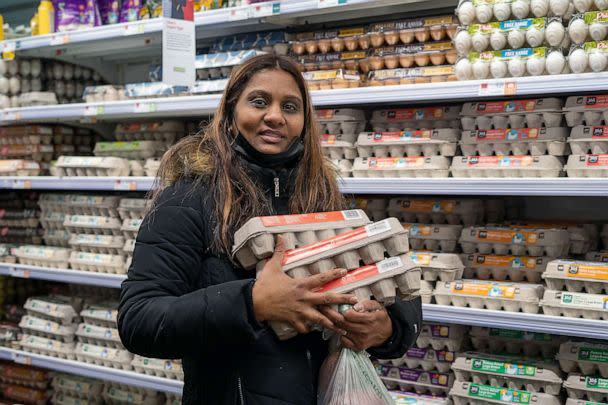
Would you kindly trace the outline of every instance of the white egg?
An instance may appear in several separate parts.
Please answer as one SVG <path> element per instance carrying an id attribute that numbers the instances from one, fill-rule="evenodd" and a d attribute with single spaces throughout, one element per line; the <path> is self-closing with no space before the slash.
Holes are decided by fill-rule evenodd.
<path id="1" fill-rule="evenodd" d="M 513 15 L 518 19 L 522 19 L 527 18 L 530 12 L 530 4 L 528 0 L 515 0 L 511 5 L 511 10 Z"/>
<path id="2" fill-rule="evenodd" d="M 41 73 L 42 67 L 42 65 L 40 59 L 32 59 L 31 62 L 31 76 L 34 77 L 39 77 Z"/>
<path id="3" fill-rule="evenodd" d="M 473 77 L 478 80 L 482 80 L 488 78 L 490 72 L 490 68 L 489 63 L 481 60 L 477 60 L 472 64 Z"/>
<path id="4" fill-rule="evenodd" d="M 565 34 L 565 29 L 561 22 L 562 21 L 551 21 L 546 28 L 546 32 L 545 34 L 547 42 L 550 46 L 556 46 L 560 44 L 564 38 Z"/>
<path id="5" fill-rule="evenodd" d="M 31 72 L 31 64 L 29 60 L 22 60 L 20 63 L 19 72 L 21 76 L 29 76 Z"/>
<path id="6" fill-rule="evenodd" d="M 9 81 L 6 77 L 2 76 L 0 76 L 0 94 L 2 94 L 4 95 L 9 93 Z"/>
<path id="7" fill-rule="evenodd" d="M 65 91 L 66 89 L 66 95 L 68 98 L 72 98 L 75 96 L 76 88 L 75 82 L 71 81 L 67 81 L 69 82 L 66 82 Z"/>
<path id="8" fill-rule="evenodd" d="M 545 69 L 545 57 L 532 57 L 527 59 L 526 64 L 526 69 L 528 73 L 532 76 L 539 76 L 543 74 Z"/>
<path id="9" fill-rule="evenodd" d="M 74 78 L 77 79 L 81 78 L 82 76 L 82 68 L 80 66 L 76 65 L 74 68 Z"/>
<path id="10" fill-rule="evenodd" d="M 476 32 L 472 37 L 472 46 L 475 51 L 480 52 L 485 51 L 487 48 L 489 44 L 489 39 L 487 35 L 483 33 L 479 32 Z"/>
<path id="11" fill-rule="evenodd" d="M 6 73 L 7 69 L 5 61 L 2 59 L 0 59 L 0 76 L 4 76 Z"/>
<path id="12" fill-rule="evenodd" d="M 71 80 L 73 78 L 74 74 L 74 66 L 70 64 L 66 64 L 64 67 L 64 71 L 63 78 L 67 80 Z"/>
<path id="13" fill-rule="evenodd" d="M 9 79 L 9 93 L 15 95 L 19 93 L 20 89 L 20 81 L 19 77 L 15 76 L 14 76 Z"/>
<path id="14" fill-rule="evenodd" d="M 33 78 L 31 81 L 31 91 L 37 92 L 42 90 L 42 80 L 41 82 L 40 78 Z"/>
<path id="15" fill-rule="evenodd" d="M 467 59 L 461 59 L 454 65 L 454 70 L 458 80 L 471 80 L 473 77 L 471 62 Z"/>
<path id="16" fill-rule="evenodd" d="M 583 13 L 590 10 L 590 9 L 593 4 L 593 0 L 573 0 L 573 4 L 576 10 L 579 12 Z"/>
<path id="17" fill-rule="evenodd" d="M 608 33 L 608 26 L 606 23 L 596 22 L 592 23 L 589 27 L 589 34 L 591 38 L 595 41 L 603 41 Z"/>
<path id="18" fill-rule="evenodd" d="M 588 35 L 588 26 L 582 18 L 578 18 L 570 21 L 568 29 L 569 36 L 574 43 L 579 44 L 584 43 Z"/>
<path id="19" fill-rule="evenodd" d="M 88 80 L 90 79 L 92 74 L 91 70 L 87 68 L 83 68 L 82 76 L 84 80 Z"/>
<path id="20" fill-rule="evenodd" d="M 540 29 L 535 26 L 531 26 L 525 33 L 526 41 L 530 47 L 538 47 L 542 45 L 544 41 L 545 33 L 545 29 L 540 27 Z"/>
<path id="21" fill-rule="evenodd" d="M 505 61 L 498 59 L 494 59 L 490 64 L 490 72 L 492 77 L 495 78 L 504 78 L 507 74 L 508 69 L 507 68 L 507 64 Z"/>
<path id="22" fill-rule="evenodd" d="M 16 108 L 20 107 L 19 96 L 15 96 L 17 95 L 10 97 L 10 108 Z"/>
<path id="23" fill-rule="evenodd" d="M 66 91 L 66 87 L 64 82 L 61 80 L 57 80 L 55 83 L 54 87 L 54 91 L 58 97 L 62 97 L 65 96 Z"/>
<path id="24" fill-rule="evenodd" d="M 601 72 L 605 70 L 608 64 L 608 58 L 605 53 L 599 52 L 593 52 L 588 55 L 588 62 L 591 69 L 595 72 Z"/>
<path id="25" fill-rule="evenodd" d="M 568 64 L 570 68 L 573 73 L 583 73 L 587 69 L 588 61 L 587 55 L 584 49 L 579 48 L 572 51 L 568 58 Z"/>
<path id="26" fill-rule="evenodd" d="M 564 69 L 566 65 L 566 60 L 563 54 L 560 50 L 556 50 L 549 53 L 548 57 L 547 55 L 546 66 L 547 73 L 552 75 L 561 74 Z"/>
<path id="27" fill-rule="evenodd" d="M 549 0 L 531 0 L 531 10 L 532 14 L 536 17 L 544 17 L 548 15 L 549 9 Z"/>
<path id="28" fill-rule="evenodd" d="M 570 3 L 569 0 L 549 0 L 549 7 L 552 13 L 556 16 L 562 16 L 566 14 Z"/>
<path id="29" fill-rule="evenodd" d="M 603 10 L 608 9 L 608 0 L 594 0 L 594 3 L 597 9 L 599 10 Z"/>
<path id="30" fill-rule="evenodd" d="M 508 61 L 508 70 L 511 76 L 514 77 L 519 77 L 523 76 L 526 72 L 526 64 L 522 59 L 518 58 L 515 58 Z"/>
<path id="31" fill-rule="evenodd" d="M 458 18 L 462 25 L 469 25 L 474 22 L 475 16 L 475 8 L 471 1 L 466 1 L 459 5 L 457 12 Z"/>
<path id="32" fill-rule="evenodd" d="M 507 39 L 503 32 L 497 30 L 492 33 L 490 37 L 490 44 L 493 50 L 501 50 L 505 48 L 507 44 Z"/>
<path id="33" fill-rule="evenodd" d="M 508 33 L 508 35 L 507 40 L 511 48 L 516 49 L 522 48 L 525 43 L 525 35 L 523 31 L 517 30 L 513 30 Z"/>
<path id="34" fill-rule="evenodd" d="M 0 96 L 0 108 L 4 109 L 9 108 L 10 108 L 10 98 L 4 95 Z"/>
<path id="35" fill-rule="evenodd" d="M 570 2 L 568 8 L 566 12 L 562 17 L 565 22 L 568 22 L 573 16 L 576 11 L 576 10 L 572 2 Z"/>
<path id="36" fill-rule="evenodd" d="M 477 20 L 481 23 L 485 23 L 489 22 L 492 18 L 493 15 L 491 6 L 486 4 L 480 4 L 475 7 L 475 11 Z"/>
<path id="37" fill-rule="evenodd" d="M 503 21 L 507 20 L 510 16 L 511 12 L 511 8 L 509 4 L 510 3 L 502 2 L 500 3 L 496 3 L 493 7 L 493 11 L 494 15 L 498 21 Z"/>
<path id="38" fill-rule="evenodd" d="M 76 85 L 76 91 L 75 93 L 77 97 L 82 97 L 84 92 L 84 86 L 81 82 L 77 82 Z"/>
<path id="39" fill-rule="evenodd" d="M 472 46 L 471 35 L 465 30 L 460 30 L 456 35 L 454 39 L 455 48 L 458 54 L 462 56 L 466 56 L 470 51 Z"/>
<path id="40" fill-rule="evenodd" d="M 64 71 L 64 67 L 63 64 L 59 63 L 55 63 L 53 66 L 53 70 L 52 72 L 53 74 L 53 78 L 57 80 L 61 79 L 63 76 Z"/>
<path id="41" fill-rule="evenodd" d="M 20 84 L 20 88 L 22 93 L 29 93 L 31 90 L 31 82 L 29 79 L 25 78 L 22 78 Z"/>
<path id="42" fill-rule="evenodd" d="M 101 77 L 99 73 L 95 71 L 94 70 L 92 77 L 93 80 L 97 82 L 101 80 Z"/>
<path id="43" fill-rule="evenodd" d="M 6 63 L 7 72 L 9 76 L 14 76 L 18 74 L 19 69 L 18 64 L 16 60 L 7 60 Z"/>

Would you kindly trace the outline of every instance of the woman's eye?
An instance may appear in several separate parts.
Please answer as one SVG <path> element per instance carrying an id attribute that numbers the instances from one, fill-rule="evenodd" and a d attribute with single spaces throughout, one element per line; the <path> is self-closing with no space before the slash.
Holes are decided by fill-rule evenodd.
<path id="1" fill-rule="evenodd" d="M 264 107 L 267 105 L 266 101 L 262 98 L 256 98 L 252 100 L 251 99 L 251 104 L 256 107 Z"/>
<path id="2" fill-rule="evenodd" d="M 296 112 L 298 111 L 298 107 L 296 104 L 292 103 L 286 103 L 283 108 L 284 108 L 285 111 L 290 112 Z"/>

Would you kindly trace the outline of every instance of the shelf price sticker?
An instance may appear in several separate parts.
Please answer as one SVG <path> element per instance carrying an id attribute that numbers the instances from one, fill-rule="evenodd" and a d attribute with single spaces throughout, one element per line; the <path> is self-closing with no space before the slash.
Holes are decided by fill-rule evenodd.
<path id="1" fill-rule="evenodd" d="M 495 82 L 484 82 L 480 83 L 478 91 L 478 96 L 512 96 L 517 94 L 517 83 L 514 81 L 497 81 Z"/>
<path id="2" fill-rule="evenodd" d="M 103 106 L 85 106 L 85 108 L 83 114 L 86 117 L 93 117 L 97 116 L 102 115 L 105 113 L 105 107 Z"/>
<path id="3" fill-rule="evenodd" d="M 5 60 L 11 60 L 15 59 L 16 45 L 17 44 L 13 41 L 4 41 L 2 47 L 2 59 Z"/>
<path id="4" fill-rule="evenodd" d="M 28 366 L 32 365 L 32 358 L 29 356 L 18 353 L 12 353 L 11 355 L 12 361 L 18 364 L 28 365 Z"/>
<path id="5" fill-rule="evenodd" d="M 30 278 L 30 271 L 28 270 L 11 267 L 9 269 L 9 275 L 13 277 L 22 278 L 26 278 L 24 279 Z"/>
<path id="6" fill-rule="evenodd" d="M 137 182 L 135 181 L 130 181 L 116 180 L 114 184 L 114 190 L 119 191 L 136 191 L 137 189 Z"/>
<path id="7" fill-rule="evenodd" d="M 281 3 L 279 2 L 264 2 L 266 3 L 261 3 L 251 6 L 251 17 L 257 18 L 275 15 L 280 13 L 280 9 Z"/>
<path id="8" fill-rule="evenodd" d="M 134 105 L 134 113 L 153 113 L 157 111 L 157 107 L 156 103 L 144 102 L 136 102 Z"/>
<path id="9" fill-rule="evenodd" d="M 2 120 L 5 121 L 17 121 L 21 120 L 21 114 L 20 112 L 12 111 L 5 111 L 3 112 L 2 113 Z"/>
<path id="10" fill-rule="evenodd" d="M 65 45 L 69 43 L 70 43 L 70 38 L 69 34 L 55 34 L 57 35 L 52 35 L 50 39 L 50 46 L 56 46 Z"/>
<path id="11" fill-rule="evenodd" d="M 235 21 L 244 20 L 250 18 L 250 15 L 251 11 L 250 7 L 234 7 L 229 10 L 228 21 Z"/>
<path id="12" fill-rule="evenodd" d="M 13 180 L 12 184 L 12 188 L 15 189 L 31 189 L 32 187 L 31 181 L 29 180 Z"/>
<path id="13" fill-rule="evenodd" d="M 145 25 L 142 23 L 135 23 L 131 24 L 127 24 L 124 28 L 123 35 L 126 36 L 137 35 L 146 33 L 145 32 Z"/>
<path id="14" fill-rule="evenodd" d="M 347 0 L 318 0 L 317 7 L 320 8 L 324 8 L 340 6 L 347 4 Z"/>

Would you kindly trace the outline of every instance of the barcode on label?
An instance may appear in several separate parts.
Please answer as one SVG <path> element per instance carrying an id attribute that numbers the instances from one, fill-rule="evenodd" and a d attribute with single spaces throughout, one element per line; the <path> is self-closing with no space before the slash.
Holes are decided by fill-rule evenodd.
<path id="1" fill-rule="evenodd" d="M 386 259 L 378 263 L 377 262 L 377 266 L 379 273 L 382 273 L 397 269 L 403 265 L 401 258 L 397 256 L 398 257 L 394 257 Z"/>
<path id="2" fill-rule="evenodd" d="M 342 212 L 345 219 L 350 220 L 360 219 L 362 218 L 361 213 L 357 210 L 347 210 Z"/>
<path id="3" fill-rule="evenodd" d="M 383 220 L 366 226 L 365 229 L 368 237 L 369 237 L 383 233 L 391 229 L 390 224 L 387 220 Z"/>

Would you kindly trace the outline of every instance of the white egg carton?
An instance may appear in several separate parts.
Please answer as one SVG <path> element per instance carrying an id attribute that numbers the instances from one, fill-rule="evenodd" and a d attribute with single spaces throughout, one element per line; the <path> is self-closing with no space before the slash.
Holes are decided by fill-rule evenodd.
<path id="1" fill-rule="evenodd" d="M 544 393 L 535 393 L 526 391 L 507 389 L 502 387 L 478 384 L 471 382 L 456 381 L 450 391 L 450 395 L 455 405 L 495 404 L 512 404 L 512 405 L 525 403 L 531 405 L 561 405 L 560 399 L 556 396 Z"/>
<path id="2" fill-rule="evenodd" d="M 402 358 L 391 360 L 391 363 L 395 366 L 400 366 L 405 365 L 406 367 L 411 369 L 420 368 L 425 371 L 431 371 L 436 370 L 442 373 L 449 373 L 452 364 L 456 357 L 456 353 L 444 350 L 434 350 L 431 348 L 425 348 L 411 347 Z"/>
<path id="3" fill-rule="evenodd" d="M 411 108 L 403 108 L 375 110 L 372 115 L 371 122 L 372 128 L 374 132 L 400 132 L 406 130 L 419 129 L 448 128 L 459 129 L 459 117 L 461 109 L 461 105 L 453 105 L 451 106 L 438 106 Z"/>
<path id="4" fill-rule="evenodd" d="M 139 230 L 140 226 L 144 219 L 138 218 L 134 219 L 124 219 L 120 228 L 120 230 L 124 236 L 125 240 L 131 239 L 135 239 Z"/>
<path id="5" fill-rule="evenodd" d="M 448 324 L 434 324 L 424 323 L 416 342 L 416 346 L 421 348 L 430 347 L 435 350 L 447 350 L 453 352 L 461 351 L 467 338 L 467 327 L 463 325 Z"/>
<path id="6" fill-rule="evenodd" d="M 164 143 L 159 141 L 131 141 L 127 142 L 119 141 L 114 142 L 97 142 L 93 152 L 95 156 L 108 157 L 117 157 L 127 159 L 146 159 L 154 157 L 160 157 L 164 150 Z"/>
<path id="7" fill-rule="evenodd" d="M 272 255 L 274 251 L 275 235 L 282 235 L 287 249 L 293 249 L 329 238 L 339 234 L 370 223 L 365 213 L 361 210 L 345 210 L 332 212 L 259 217 L 253 218 L 246 222 L 235 234 L 232 254 L 241 264 L 246 269 L 254 268 L 258 261 Z"/>
<path id="8" fill-rule="evenodd" d="M 99 253 L 116 255 L 121 254 L 125 243 L 123 236 L 117 235 L 107 235 L 85 234 L 72 234 L 69 241 L 69 245 L 75 250 L 91 253 Z"/>
<path id="9" fill-rule="evenodd" d="M 582 125 L 593 126 L 608 125 L 608 95 L 604 94 L 599 95 L 575 96 L 571 96 L 567 98 L 565 105 L 563 109 L 566 120 L 569 127 L 574 127 Z"/>
<path id="10" fill-rule="evenodd" d="M 61 176 L 129 176 L 130 170 L 130 166 L 128 160 L 122 158 L 112 157 L 93 157 L 71 156 L 60 156 L 56 162 L 54 168 L 56 173 L 51 174 Z"/>
<path id="11" fill-rule="evenodd" d="M 54 405 L 83 405 L 84 403 L 92 405 L 99 405 L 103 403 L 102 399 L 98 397 L 89 397 L 83 398 L 72 393 L 57 392 L 53 392 L 51 399 L 51 403 Z"/>
<path id="12" fill-rule="evenodd" d="M 329 161 L 338 174 L 342 177 L 352 177 L 353 160 L 343 159 L 330 159 Z"/>
<path id="13" fill-rule="evenodd" d="M 376 368 L 380 378 L 389 389 L 393 389 L 398 388 L 404 391 L 413 391 L 423 394 L 428 393 L 436 395 L 445 395 L 454 382 L 454 378 L 453 374 L 449 373 L 427 372 L 420 369 L 413 369 L 404 367 L 400 367 L 378 364 Z"/>
<path id="14" fill-rule="evenodd" d="M 452 401 L 446 396 L 436 396 L 432 395 L 418 394 L 414 392 L 410 392 L 395 390 L 389 390 L 389 394 L 396 405 L 403 405 L 407 404 L 416 405 L 452 405 Z"/>
<path id="15" fill-rule="evenodd" d="M 411 251 L 408 256 L 415 264 L 421 268 L 422 272 L 422 276 L 425 281 L 453 281 L 462 278 L 464 266 L 458 255 L 447 253 L 435 253 Z"/>
<path id="16" fill-rule="evenodd" d="M 608 177 L 608 154 L 602 154 L 598 155 L 592 154 L 587 155 L 570 155 L 564 169 L 567 173 L 569 177 L 594 177 L 592 178 Z"/>
<path id="17" fill-rule="evenodd" d="M 475 278 L 483 280 L 492 279 L 498 281 L 506 281 L 519 282 L 526 281 L 532 283 L 542 283 L 542 275 L 545 270 L 547 265 L 553 258 L 548 257 L 522 256 L 512 256 L 487 254 L 463 254 L 461 257 L 465 267 L 464 274 L 465 278 Z"/>
<path id="18" fill-rule="evenodd" d="M 384 158 L 356 158 L 353 165 L 353 177 L 363 177 L 378 178 L 385 177 L 389 178 L 406 177 L 444 178 L 449 176 L 449 171 L 451 159 L 443 156 L 434 156 L 430 157 L 414 157 L 394 158 L 390 157 Z"/>
<path id="19" fill-rule="evenodd" d="M 43 212 L 55 212 L 68 213 L 68 208 L 67 210 L 69 196 L 70 195 L 66 194 L 42 193 L 38 201 L 38 204 Z"/>
<path id="20" fill-rule="evenodd" d="M 436 129 L 394 132 L 364 132 L 359 135 L 357 141 L 357 149 L 359 157 L 414 157 L 423 156 L 427 157 L 439 155 L 450 157 L 456 155 L 457 143 L 460 137 L 460 131 L 457 129 L 445 128 L 443 129 Z"/>
<path id="21" fill-rule="evenodd" d="M 505 386 L 514 390 L 523 390 L 536 393 L 541 392 L 553 395 L 560 395 L 562 383 L 561 373 L 557 363 L 550 361 L 536 360 L 506 356 L 494 355 L 476 352 L 465 352 L 456 358 L 452 366 L 457 381 L 469 381 L 475 383 L 501 387 Z"/>
<path id="22" fill-rule="evenodd" d="M 160 167 L 160 162 L 162 161 L 158 158 L 150 158 L 145 161 L 144 168 L 145 175 L 149 177 L 156 177 L 158 171 Z"/>
<path id="23" fill-rule="evenodd" d="M 127 219 L 134 219 L 143 218 L 150 201 L 150 200 L 143 198 L 122 198 L 119 203 L 118 210 L 119 215 L 122 220 Z"/>
<path id="24" fill-rule="evenodd" d="M 74 337 L 76 330 L 76 324 L 71 324 L 63 325 L 60 323 L 29 315 L 24 315 L 21 319 L 19 325 L 25 332 L 31 335 L 45 337 L 63 342 L 70 343 L 74 341 Z"/>
<path id="25" fill-rule="evenodd" d="M 458 245 L 458 241 L 463 228 L 461 225 L 435 224 L 404 223 L 403 226 L 408 232 L 408 237 L 411 248 L 415 250 L 421 250 L 440 251 L 444 253 L 451 253 L 455 252 Z"/>
<path id="26" fill-rule="evenodd" d="M 585 375 L 592 375 L 598 373 L 604 378 L 608 378 L 608 344 L 604 343 L 596 343 L 568 341 L 562 344 L 556 357 L 560 364 L 562 370 L 569 373 L 580 372 Z"/>
<path id="27" fill-rule="evenodd" d="M 548 264 L 543 277 L 549 289 L 561 291 L 565 289 L 570 292 L 579 292 L 583 291 L 593 294 L 608 294 L 608 263 L 564 260 L 554 260 Z"/>
<path id="28" fill-rule="evenodd" d="M 60 212 L 44 212 L 44 210 L 41 214 L 40 220 L 42 227 L 46 230 L 64 230 L 63 225 L 67 214 Z"/>
<path id="29" fill-rule="evenodd" d="M 553 358 L 559 349 L 561 343 L 566 341 L 567 337 L 534 332 L 473 326 L 469 332 L 470 339 L 474 349 L 481 352 L 494 353 L 499 353 L 503 352 L 531 357 Z"/>
<path id="30" fill-rule="evenodd" d="M 55 374 L 52 379 L 51 383 L 52 387 L 55 392 L 69 395 L 76 398 L 92 400 L 101 394 L 103 387 L 103 383 L 101 380 L 93 379 L 71 374 Z"/>
<path id="31" fill-rule="evenodd" d="M 542 155 L 562 156 L 568 153 L 566 140 L 568 133 L 568 129 L 564 127 L 560 127 L 548 128 L 543 127 L 539 128 L 507 128 L 484 130 L 462 131 L 462 139 L 459 144 L 464 156 L 473 156 L 477 155 L 481 156 L 504 155 L 531 155 L 535 156 Z"/>
<path id="32" fill-rule="evenodd" d="M 24 245 L 12 249 L 11 253 L 18 258 L 19 263 L 29 265 L 56 268 L 68 268 L 68 261 L 71 250 L 67 248 L 46 246 Z"/>
<path id="33" fill-rule="evenodd" d="M 172 379 L 183 380 L 183 371 L 181 362 L 174 360 L 167 360 L 143 357 L 135 354 L 131 364 L 136 372 L 159 377 Z"/>
<path id="34" fill-rule="evenodd" d="M 45 337 L 22 334 L 18 343 L 21 348 L 26 351 L 38 354 L 71 360 L 75 359 L 74 353 L 75 347 L 75 343 L 66 343 L 58 340 L 50 339 Z"/>
<path id="35" fill-rule="evenodd" d="M 30 316 L 40 317 L 61 323 L 63 325 L 69 325 L 73 323 L 77 320 L 78 316 L 77 308 L 81 306 L 80 299 L 57 295 L 49 295 L 51 296 L 29 297 L 24 304 L 24 308 Z"/>
<path id="36" fill-rule="evenodd" d="M 316 110 L 316 116 L 320 125 L 321 133 L 334 134 L 357 134 L 365 129 L 365 112 L 361 110 L 345 108 L 341 108 L 337 109 L 324 109 Z"/>
<path id="37" fill-rule="evenodd" d="M 108 254 L 73 251 L 70 256 L 69 262 L 71 267 L 76 270 L 104 273 L 117 274 L 126 274 L 124 268 L 124 256 L 121 254 Z"/>
<path id="38" fill-rule="evenodd" d="M 481 101 L 464 103 L 462 107 L 461 118 L 462 129 L 466 131 L 497 129 L 506 128 L 537 128 L 546 127 L 551 128 L 560 126 L 562 119 L 562 100 L 558 98 L 542 98 L 538 99 L 497 101 Z"/>
<path id="39" fill-rule="evenodd" d="M 121 197 L 113 196 L 89 195 L 67 194 L 66 196 L 66 204 L 67 212 L 71 214 L 84 215 L 103 216 L 118 217 L 117 207 Z"/>
<path id="40" fill-rule="evenodd" d="M 553 316 L 564 316 L 569 317 L 602 320 L 608 321 L 608 295 L 593 294 L 574 292 L 559 291 L 546 289 L 540 304 L 545 314 Z"/>
<path id="41" fill-rule="evenodd" d="M 602 378 L 594 376 L 587 376 L 576 374 L 570 374 L 563 385 L 570 397 L 577 399 L 587 399 L 588 401 L 601 402 L 608 402 L 608 378 Z"/>
<path id="42" fill-rule="evenodd" d="M 517 155 L 517 156 L 455 156 L 452 161 L 451 172 L 454 177 L 560 177 L 563 173 L 563 164 L 558 157 L 546 155 L 542 156 Z"/>
<path id="43" fill-rule="evenodd" d="M 112 383 L 110 384 L 105 384 L 104 389 L 102 393 L 102 397 L 105 403 L 109 405 L 125 405 L 129 404 L 140 405 L 162 405 L 162 400 L 158 393 L 152 390 L 145 389 L 121 384 Z"/>
<path id="44" fill-rule="evenodd" d="M 390 199 L 386 210 L 390 216 L 396 217 L 405 222 L 412 222 L 442 224 L 447 223 L 453 225 L 463 224 L 466 226 L 470 226 L 483 222 L 484 212 L 484 205 L 482 200 L 474 199 L 448 199 L 414 198 L 402 197 Z"/>
<path id="45" fill-rule="evenodd" d="M 324 134 L 321 138 L 321 143 L 323 155 L 334 160 L 339 160 L 346 159 L 351 160 L 357 158 L 357 150 L 354 143 L 356 139 L 356 135 L 352 134 L 340 134 L 336 135 L 330 134 Z"/>
<path id="46" fill-rule="evenodd" d="M 117 217 L 112 217 L 89 215 L 66 215 L 63 225 L 65 229 L 75 234 L 86 233 L 98 235 L 120 235 L 121 223 Z"/>
<path id="47" fill-rule="evenodd" d="M 130 255 L 126 257 L 125 264 L 124 268 L 125 274 L 128 273 L 130 266 L 131 266 L 133 257 Z"/>
<path id="48" fill-rule="evenodd" d="M 87 304 L 80 313 L 80 315 L 85 323 L 98 326 L 114 328 L 116 327 L 118 313 L 117 309 L 118 307 L 118 302 L 104 302 L 96 304 Z"/>
<path id="49" fill-rule="evenodd" d="M 126 240 L 122 249 L 123 252 L 132 256 L 132 255 L 134 251 L 136 240 L 134 239 L 129 239 L 127 240 Z"/>
<path id="50" fill-rule="evenodd" d="M 351 203 L 351 208 L 356 209 L 361 209 L 368 215 L 369 219 L 375 222 L 387 218 L 387 212 L 388 200 L 383 198 L 378 198 L 356 197 Z"/>
<path id="51" fill-rule="evenodd" d="M 130 175 L 133 176 L 144 176 L 145 174 L 145 161 L 141 160 L 129 160 Z"/>
<path id="52" fill-rule="evenodd" d="M 506 227 L 469 227 L 463 229 L 461 234 L 460 243 L 462 250 L 465 254 L 471 254 L 475 253 L 504 255 L 508 254 L 517 255 L 543 256 L 556 257 L 568 255 L 570 240 L 569 233 L 565 230 L 551 229 L 529 229 L 523 230 L 513 229 Z"/>
<path id="53" fill-rule="evenodd" d="M 143 122 L 119 124 L 117 126 L 114 133 L 115 137 L 118 141 L 139 141 L 143 140 L 152 141 L 162 141 L 167 144 L 171 144 L 174 143 L 175 139 L 185 133 L 185 128 L 183 123 L 179 121 L 159 121 L 157 122 Z"/>
<path id="54" fill-rule="evenodd" d="M 578 155 L 595 154 L 608 154 L 608 126 L 587 126 L 579 125 L 573 128 L 572 128 L 568 142 L 572 150 L 572 154 Z"/>
<path id="55" fill-rule="evenodd" d="M 80 323 L 77 327 L 75 333 L 81 343 L 87 343 L 99 346 L 104 346 L 122 349 L 124 348 L 121 342 L 118 330 L 114 327 L 101 326 L 84 323 Z"/>
<path id="56" fill-rule="evenodd" d="M 2 159 L 0 162 L 0 175 L 5 176 L 39 176 L 41 171 L 40 164 L 37 162 L 27 160 L 17 159 Z"/>
<path id="57" fill-rule="evenodd" d="M 61 229 L 50 229 L 44 231 L 43 237 L 45 245 L 54 246 L 68 248 L 70 247 L 69 240 L 71 235 L 68 231 Z"/>
<path id="58" fill-rule="evenodd" d="M 480 309 L 501 310 L 512 312 L 539 313 L 539 302 L 545 288 L 539 284 L 532 284 L 497 282 L 464 279 L 451 282 L 441 282 L 437 283 L 433 295 L 436 302 L 440 305 L 451 305 L 459 307 L 468 307 Z"/>
<path id="59" fill-rule="evenodd" d="M 132 370 L 131 363 L 133 355 L 126 350 L 122 349 L 119 349 L 78 342 L 73 353 L 78 361 L 109 367 L 126 370 Z"/>
<path id="60" fill-rule="evenodd" d="M 31 92 L 23 93 L 18 96 L 18 103 L 20 107 L 40 106 L 53 105 L 58 104 L 57 95 L 53 92 L 42 92 L 39 91 L 35 92 Z"/>

